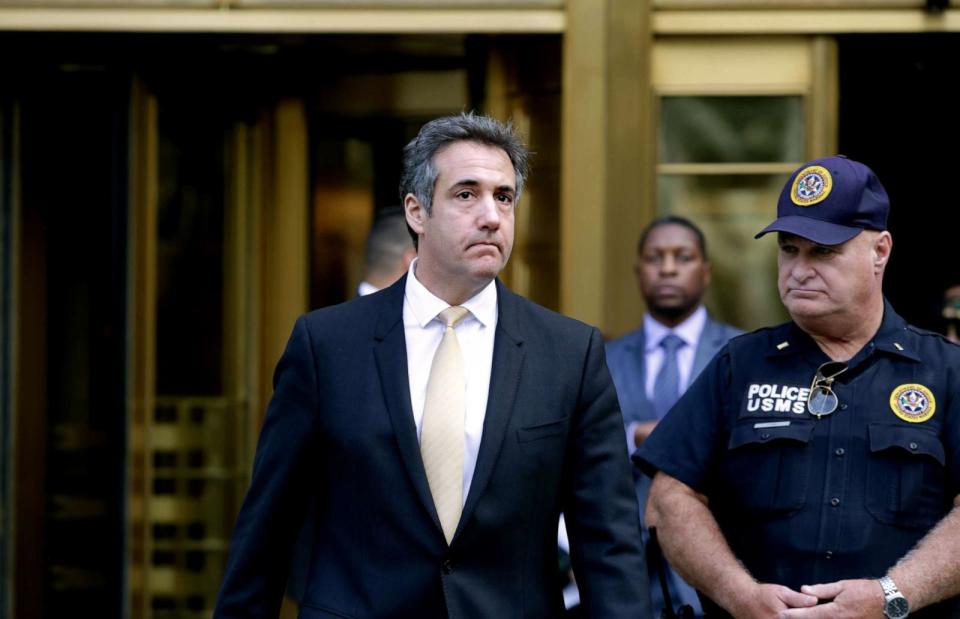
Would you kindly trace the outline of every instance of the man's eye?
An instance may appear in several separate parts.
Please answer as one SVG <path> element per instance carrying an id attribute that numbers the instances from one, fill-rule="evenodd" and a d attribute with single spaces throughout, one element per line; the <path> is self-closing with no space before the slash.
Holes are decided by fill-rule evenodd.
<path id="1" fill-rule="evenodd" d="M 497 198 L 499 202 L 507 204 L 512 203 L 513 199 L 513 196 L 509 194 L 498 194 Z"/>
<path id="2" fill-rule="evenodd" d="M 464 199 L 468 199 L 472 196 L 471 192 L 467 191 L 462 191 L 457 194 L 457 198 Z"/>
<path id="3" fill-rule="evenodd" d="M 797 248 L 794 246 L 785 245 L 781 245 L 780 248 L 781 253 L 790 254 L 794 254 L 797 252 Z"/>

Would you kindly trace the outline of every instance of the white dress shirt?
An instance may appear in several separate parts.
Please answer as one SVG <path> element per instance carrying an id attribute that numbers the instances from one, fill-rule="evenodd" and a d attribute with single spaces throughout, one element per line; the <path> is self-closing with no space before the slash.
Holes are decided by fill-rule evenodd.
<path id="1" fill-rule="evenodd" d="M 662 340 L 669 334 L 673 333 L 682 339 L 685 344 L 677 350 L 677 359 L 679 375 L 679 387 L 681 395 L 689 385 L 697 346 L 708 316 L 705 307 L 701 305 L 692 315 L 679 325 L 671 329 L 658 322 L 650 314 L 645 314 L 643 322 L 645 349 L 645 394 L 652 401 L 655 379 L 663 364 L 665 352 L 661 345 Z"/>
<path id="2" fill-rule="evenodd" d="M 359 284 L 358 289 L 358 296 L 365 296 L 371 294 L 380 290 L 380 289 L 375 286 L 364 280 Z"/>
<path id="3" fill-rule="evenodd" d="M 498 318 L 497 292 L 495 284 L 492 280 L 484 289 L 461 305 L 471 313 L 454 328 L 463 355 L 466 378 L 465 445 L 463 479 L 463 502 L 467 499 L 475 467 L 482 435 L 489 390 L 495 335 Z M 427 383 L 433 358 L 443 336 L 444 326 L 437 316 L 450 305 L 431 293 L 416 277 L 416 258 L 409 267 L 403 306 L 403 320 L 407 353 L 408 375 L 412 409 L 419 441 L 421 430 Z"/>
<path id="4" fill-rule="evenodd" d="M 707 320 L 707 311 L 701 304 L 692 315 L 679 325 L 671 329 L 655 320 L 649 313 L 645 314 L 643 320 L 645 367 L 644 385 L 647 398 L 652 402 L 655 379 L 664 362 L 665 351 L 661 346 L 662 341 L 670 332 L 681 338 L 686 343 L 677 350 L 677 357 L 680 394 L 684 392 L 689 384 L 698 344 Z M 635 441 L 635 429 L 642 422 L 633 422 L 627 425 L 627 442 L 630 453 L 636 450 L 638 446 Z"/>

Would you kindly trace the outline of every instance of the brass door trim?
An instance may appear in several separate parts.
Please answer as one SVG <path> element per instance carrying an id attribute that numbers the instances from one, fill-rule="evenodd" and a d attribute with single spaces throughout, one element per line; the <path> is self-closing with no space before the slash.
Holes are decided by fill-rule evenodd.
<path id="1" fill-rule="evenodd" d="M 737 163 L 662 163 L 657 165 L 657 173 L 667 175 L 719 175 L 724 176 L 728 175 L 745 174 L 767 175 L 774 174 L 791 174 L 802 162 L 753 163 L 747 162 Z"/>
<path id="2" fill-rule="evenodd" d="M 213 7 L 205 8 L 70 8 L 49 6 L 36 8 L 16 7 L 0 8 L 0 30 L 13 31 L 135 32 L 272 33 L 427 34 L 524 34 L 563 33 L 566 28 L 566 14 L 562 9 L 511 10 L 501 8 L 482 10 L 459 10 L 393 9 L 389 10 L 339 9 L 241 9 Z"/>
<path id="3" fill-rule="evenodd" d="M 653 17 L 653 30 L 656 35 L 747 34 L 815 34 L 960 32 L 960 9 L 949 9 L 939 13 L 930 13 L 917 9 L 887 10 L 841 10 L 837 9 L 815 10 L 740 10 L 727 9 L 723 10 L 655 11 Z"/>
<path id="4" fill-rule="evenodd" d="M 654 8 L 658 10 L 732 10 L 755 9 L 778 10 L 801 9 L 840 9 L 847 10 L 864 9 L 868 10 L 879 9 L 922 9 L 926 4 L 925 0 L 653 0 Z M 951 5 L 958 6 L 960 2 L 953 0 Z"/>

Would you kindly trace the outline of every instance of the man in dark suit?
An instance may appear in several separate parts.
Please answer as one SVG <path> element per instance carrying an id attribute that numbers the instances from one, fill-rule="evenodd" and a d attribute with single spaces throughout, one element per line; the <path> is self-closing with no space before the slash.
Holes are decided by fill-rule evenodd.
<path id="1" fill-rule="evenodd" d="M 622 408 L 629 450 L 633 451 L 641 444 L 686 388 L 730 338 L 740 334 L 740 330 L 712 319 L 702 304 L 702 299 L 711 277 L 705 238 L 701 230 L 690 220 L 675 215 L 653 220 L 641 234 L 634 269 L 638 288 L 648 308 L 640 328 L 607 345 L 607 359 Z M 685 603 L 699 616 L 702 612 L 695 591 L 666 565 L 666 575 L 674 608 Z M 659 616 L 665 605 L 655 565 L 650 565 L 650 590 L 655 616 Z M 636 488 L 642 516 L 651 482 L 650 476 L 638 474 Z"/>
<path id="2" fill-rule="evenodd" d="M 251 486 L 238 519 L 215 617 L 274 617 L 280 604 L 290 552 L 308 499 L 317 500 L 316 531 L 300 617 L 398 617 L 423 618 L 556 617 L 563 611 L 556 579 L 556 529 L 559 512 L 565 511 L 574 562 L 589 617 L 650 617 L 636 503 L 622 442 L 621 417 L 597 330 L 542 308 L 510 292 L 496 278 L 512 250 L 515 206 L 527 171 L 527 152 L 510 128 L 487 117 L 465 114 L 430 121 L 405 149 L 401 196 L 419 254 L 405 277 L 383 291 L 300 317 L 276 372 L 275 390 L 260 437 Z"/>
<path id="3" fill-rule="evenodd" d="M 404 209 L 400 206 L 391 206 L 378 212 L 367 236 L 363 279 L 358 286 L 358 297 L 372 294 L 390 285 L 406 274 L 410 264 L 417 255 L 407 227 Z M 311 503 L 306 514 L 305 521 L 295 544 L 286 593 L 298 606 L 303 600 L 307 584 L 306 580 L 315 533 L 314 528 L 316 505 Z"/>

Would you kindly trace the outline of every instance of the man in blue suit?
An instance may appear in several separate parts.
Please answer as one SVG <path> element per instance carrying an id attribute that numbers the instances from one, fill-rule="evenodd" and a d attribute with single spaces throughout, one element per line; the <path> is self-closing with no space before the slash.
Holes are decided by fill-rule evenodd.
<path id="1" fill-rule="evenodd" d="M 742 331 L 711 319 L 701 301 L 711 276 L 704 234 L 692 221 L 678 216 L 667 216 L 654 221 L 641 233 L 634 270 L 639 290 L 648 307 L 641 328 L 607 344 L 607 359 L 622 409 L 629 451 L 633 451 L 641 444 L 686 388 L 728 340 Z M 667 580 L 674 607 L 687 603 L 698 616 L 702 611 L 695 591 L 667 566 Z M 664 601 L 655 565 L 649 565 L 650 590 L 655 616 L 659 617 L 664 609 Z M 651 482 L 650 478 L 638 472 L 636 488 L 642 514 Z"/>
<path id="2" fill-rule="evenodd" d="M 556 526 L 563 510 L 571 536 L 571 553 L 590 618 L 650 618 L 647 580 L 629 464 L 622 446 L 622 421 L 598 330 L 551 312 L 512 293 L 496 279 L 512 250 L 515 207 L 527 173 L 527 152 L 511 129 L 487 117 L 464 114 L 430 121 L 405 149 L 401 196 L 418 252 L 405 277 L 385 290 L 300 317 L 275 374 L 275 389 L 260 437 L 250 487 L 236 525 L 215 617 L 276 617 L 286 580 L 291 549 L 308 501 L 316 500 L 315 530 L 300 618 L 550 618 L 562 614 L 562 600 L 557 582 Z"/>

